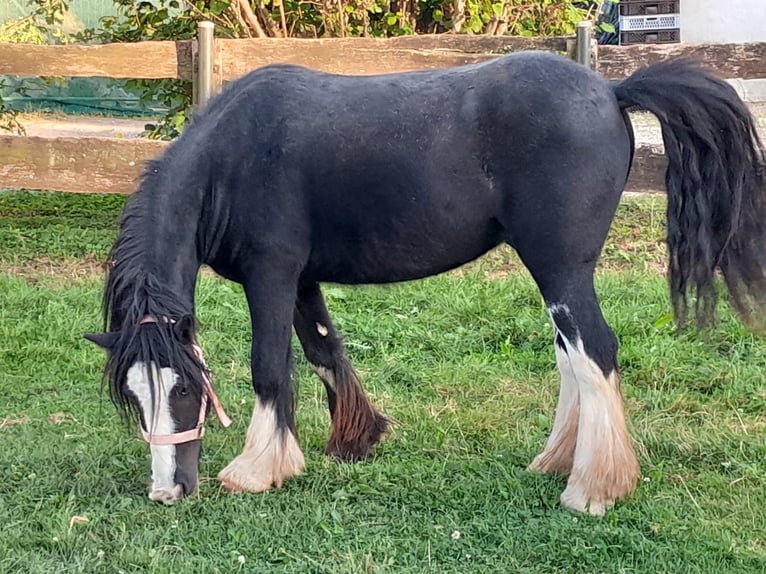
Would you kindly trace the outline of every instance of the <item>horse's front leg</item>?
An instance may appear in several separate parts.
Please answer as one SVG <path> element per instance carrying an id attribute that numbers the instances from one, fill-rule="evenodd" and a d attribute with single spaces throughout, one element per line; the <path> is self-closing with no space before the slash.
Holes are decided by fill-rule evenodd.
<path id="1" fill-rule="evenodd" d="M 297 440 L 295 426 L 295 405 L 291 371 L 291 346 L 292 324 L 297 288 L 297 273 L 262 265 L 253 279 L 244 284 L 252 321 L 252 345 L 251 364 L 254 389 L 256 396 L 252 418 L 247 431 L 244 449 L 230 464 L 219 473 L 218 478 L 227 490 L 259 492 L 275 487 L 279 488 L 285 480 L 301 473 L 304 467 L 304 457 Z"/>

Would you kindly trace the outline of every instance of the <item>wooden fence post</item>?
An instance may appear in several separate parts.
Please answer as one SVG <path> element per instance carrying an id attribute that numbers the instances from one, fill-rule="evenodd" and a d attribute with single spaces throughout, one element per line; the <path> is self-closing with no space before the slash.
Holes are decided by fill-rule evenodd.
<path id="1" fill-rule="evenodd" d="M 215 57 L 214 40 L 214 23 L 209 21 L 202 21 L 198 23 L 198 33 L 196 54 L 194 70 L 193 100 L 194 110 L 202 109 L 212 97 L 214 89 L 214 61 Z"/>
<path id="2" fill-rule="evenodd" d="M 593 69 L 593 64 L 591 56 L 592 44 L 592 22 L 588 21 L 582 21 L 577 23 L 576 30 L 576 41 L 575 58 L 577 62 L 589 68 Z"/>

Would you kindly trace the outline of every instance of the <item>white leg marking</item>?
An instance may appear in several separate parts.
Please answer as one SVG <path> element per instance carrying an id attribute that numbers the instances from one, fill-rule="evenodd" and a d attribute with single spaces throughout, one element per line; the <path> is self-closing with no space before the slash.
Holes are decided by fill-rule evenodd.
<path id="1" fill-rule="evenodd" d="M 561 313 L 566 315 L 571 318 L 571 312 L 568 305 L 560 303 L 552 303 L 547 308 L 552 321 L 554 322 L 554 328 L 555 326 L 555 321 L 553 317 L 553 313 Z"/>
<path id="2" fill-rule="evenodd" d="M 155 401 L 152 401 L 148 368 L 145 363 L 138 362 L 128 370 L 126 383 L 129 390 L 136 396 L 148 428 L 146 430 L 155 434 L 171 434 L 175 432 L 175 424 L 171 416 L 169 397 L 173 387 L 177 381 L 177 375 L 169 368 L 158 369 L 152 364 L 152 374 L 156 386 Z M 167 504 L 172 504 L 183 497 L 183 487 L 175 482 L 176 460 L 176 447 L 172 445 L 150 445 L 152 461 L 152 483 L 149 499 Z"/>
<path id="3" fill-rule="evenodd" d="M 561 378 L 560 383 L 559 398 L 553 428 L 542 453 L 537 456 L 529 466 L 529 470 L 548 473 L 569 473 L 572 467 L 578 433 L 579 413 L 579 387 L 570 361 L 566 352 L 554 343 L 556 359 Z"/>
<path id="4" fill-rule="evenodd" d="M 329 332 L 328 328 L 324 325 L 318 322 L 317 321 L 316 326 L 317 330 L 320 335 L 320 336 L 325 337 L 327 336 Z"/>
<path id="5" fill-rule="evenodd" d="M 336 387 L 336 383 L 335 379 L 334 374 L 331 370 L 323 366 L 319 365 L 310 364 L 311 369 L 319 376 L 322 381 L 334 391 L 335 391 Z"/>
<path id="6" fill-rule="evenodd" d="M 285 480 L 301 473 L 305 465 L 303 454 L 292 431 L 278 429 L 276 413 L 273 405 L 263 405 L 257 398 L 247 434 L 244 450 L 219 473 L 218 478 L 229 491 L 240 491 L 261 492 L 275 487 L 279 488 Z"/>
<path id="7" fill-rule="evenodd" d="M 626 423 L 617 372 L 613 371 L 605 377 L 600 367 L 585 353 L 581 339 L 572 342 L 563 337 L 567 353 L 578 385 L 580 406 L 578 432 L 573 465 L 566 489 L 560 497 L 563 506 L 600 516 L 619 499 L 631 493 L 635 488 L 640 470 Z"/>

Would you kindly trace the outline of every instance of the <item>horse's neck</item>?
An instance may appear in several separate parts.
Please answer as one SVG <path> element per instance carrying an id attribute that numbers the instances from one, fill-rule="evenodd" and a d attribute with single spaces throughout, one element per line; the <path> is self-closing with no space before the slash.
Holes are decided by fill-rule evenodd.
<path id="1" fill-rule="evenodd" d="M 164 194 L 151 194 L 141 198 L 135 207 L 134 221 L 123 229 L 123 233 L 131 234 L 134 245 L 126 245 L 126 251 L 134 250 L 137 264 L 147 273 L 156 278 L 162 287 L 182 300 L 189 309 L 193 308 L 196 279 L 201 265 L 198 235 L 200 223 L 201 199 L 186 187 L 178 187 L 174 190 L 169 190 Z"/>

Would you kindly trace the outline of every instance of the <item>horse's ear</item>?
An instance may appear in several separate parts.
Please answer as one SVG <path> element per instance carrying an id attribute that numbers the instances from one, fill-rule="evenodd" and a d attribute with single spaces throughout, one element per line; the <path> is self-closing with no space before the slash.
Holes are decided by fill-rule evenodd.
<path id="1" fill-rule="evenodd" d="M 183 344 L 192 344 L 194 341 L 194 318 L 190 313 L 183 316 L 175 323 L 174 328 L 175 333 L 179 341 Z"/>
<path id="2" fill-rule="evenodd" d="M 108 351 L 112 349 L 118 338 L 118 334 L 114 333 L 84 333 L 84 338 L 102 348 Z"/>

